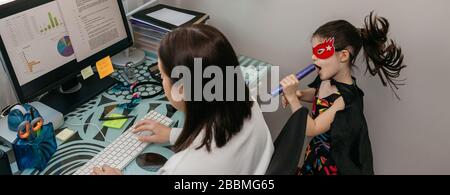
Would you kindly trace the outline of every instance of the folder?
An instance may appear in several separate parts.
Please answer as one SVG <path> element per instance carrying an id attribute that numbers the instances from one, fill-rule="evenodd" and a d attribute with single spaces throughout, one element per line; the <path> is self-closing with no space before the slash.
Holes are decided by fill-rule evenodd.
<path id="1" fill-rule="evenodd" d="M 200 12 L 183 9 L 170 6 L 162 4 L 158 4 L 158 5 L 148 8 L 133 14 L 130 20 L 133 30 L 135 41 L 135 46 L 146 51 L 151 52 L 155 52 L 159 47 L 160 42 L 166 34 L 175 29 L 179 27 L 194 24 L 205 23 L 209 19 L 209 15 Z"/>
<path id="2" fill-rule="evenodd" d="M 148 25 L 165 30 L 166 31 L 171 31 L 176 28 L 187 25 L 195 24 L 204 22 L 210 18 L 207 14 L 195 11 L 174 7 L 162 4 L 157 5 L 149 8 L 136 13 L 132 15 L 132 19 L 140 23 Z"/>

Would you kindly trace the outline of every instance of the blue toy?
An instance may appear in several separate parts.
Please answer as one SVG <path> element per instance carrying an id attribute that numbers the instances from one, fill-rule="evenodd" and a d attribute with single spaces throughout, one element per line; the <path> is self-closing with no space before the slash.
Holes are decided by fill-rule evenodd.
<path id="1" fill-rule="evenodd" d="M 44 170 L 52 156 L 56 152 L 57 146 L 52 122 L 44 125 L 44 120 L 37 109 L 28 104 L 13 106 L 8 115 L 8 128 L 13 131 L 17 131 L 17 138 L 12 145 L 19 170 L 22 170 L 30 168 L 35 168 L 40 171 Z"/>

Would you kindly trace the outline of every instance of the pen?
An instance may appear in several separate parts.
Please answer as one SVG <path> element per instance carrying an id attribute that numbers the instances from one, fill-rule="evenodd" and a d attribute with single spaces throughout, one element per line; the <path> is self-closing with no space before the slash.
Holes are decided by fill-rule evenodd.
<path id="1" fill-rule="evenodd" d="M 111 117 L 104 117 L 99 119 L 99 121 L 104 121 L 115 120 L 124 119 L 133 118 L 137 116 L 127 115 L 129 116 L 125 116 Z"/>

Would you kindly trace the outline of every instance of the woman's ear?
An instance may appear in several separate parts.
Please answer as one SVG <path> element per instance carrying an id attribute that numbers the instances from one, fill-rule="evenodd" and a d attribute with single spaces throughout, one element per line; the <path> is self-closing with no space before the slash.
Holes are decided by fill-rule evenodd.
<path id="1" fill-rule="evenodd" d="M 185 102 L 190 100 L 189 98 L 191 97 L 184 97 L 186 96 L 185 91 L 184 84 L 180 82 L 176 82 L 172 87 L 170 97 L 169 99 L 172 106 L 179 110 L 184 112 L 185 110 Z M 188 93 L 187 95 L 189 95 Z"/>
<path id="2" fill-rule="evenodd" d="M 182 84 L 181 83 L 178 89 L 180 95 L 183 96 L 184 96 L 184 85 Z"/>
<path id="3" fill-rule="evenodd" d="M 184 93 L 184 86 L 182 82 L 176 82 L 176 83 L 172 85 L 171 94 L 171 98 L 175 101 L 180 102 L 185 100 Z"/>
<path id="4" fill-rule="evenodd" d="M 350 59 L 351 54 L 349 50 L 345 49 L 339 52 L 340 53 L 339 55 L 339 59 L 341 63 L 347 63 L 351 60 Z"/>

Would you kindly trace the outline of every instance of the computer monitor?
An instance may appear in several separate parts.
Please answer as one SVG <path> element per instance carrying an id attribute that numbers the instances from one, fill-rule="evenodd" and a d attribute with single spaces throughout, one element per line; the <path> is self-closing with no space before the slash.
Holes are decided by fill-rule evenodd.
<path id="1" fill-rule="evenodd" d="M 83 81 L 79 76 L 80 71 L 89 66 L 94 65 L 99 60 L 105 57 L 114 55 L 124 50 L 133 44 L 132 38 L 121 0 L 31 0 L 16 0 L 0 6 L 0 48 L 4 63 L 7 69 L 18 98 L 21 103 L 29 102 L 46 93 L 48 93 L 38 100 L 65 114 L 71 111 L 108 88 L 115 83 L 115 79 L 108 77 L 100 80 L 97 74 Z M 78 83 L 82 84 L 81 89 Z"/>

